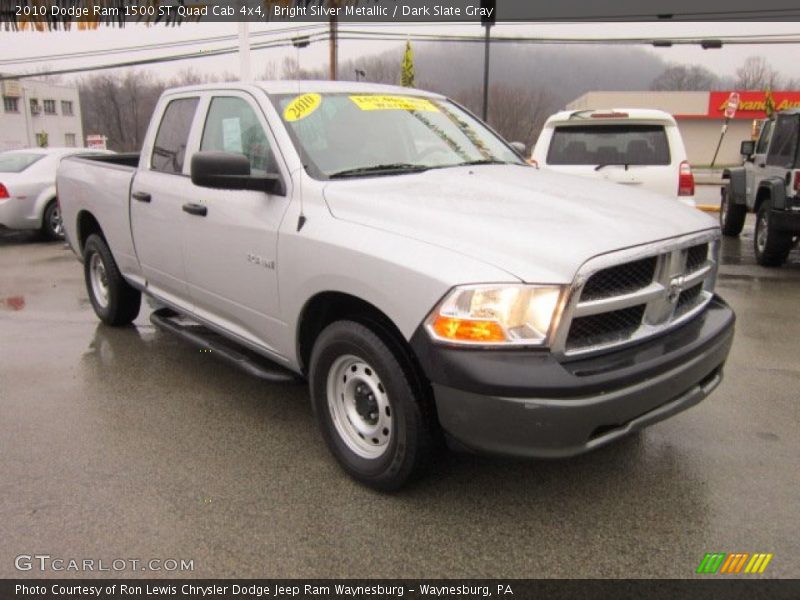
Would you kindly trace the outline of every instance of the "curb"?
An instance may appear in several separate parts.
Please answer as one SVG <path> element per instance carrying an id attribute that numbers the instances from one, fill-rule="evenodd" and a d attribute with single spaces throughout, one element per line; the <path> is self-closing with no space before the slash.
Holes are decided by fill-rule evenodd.
<path id="1" fill-rule="evenodd" d="M 697 210 L 698 209 L 705 212 L 709 212 L 718 213 L 720 209 L 721 208 L 717 205 L 700 204 L 696 205 Z"/>

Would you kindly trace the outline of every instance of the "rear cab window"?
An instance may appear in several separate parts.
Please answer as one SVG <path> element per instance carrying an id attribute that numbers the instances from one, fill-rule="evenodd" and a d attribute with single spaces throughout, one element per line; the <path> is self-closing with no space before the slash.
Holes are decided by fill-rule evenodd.
<path id="1" fill-rule="evenodd" d="M 609 124 L 607 125 L 578 125 L 556 126 L 554 130 L 547 156 L 547 163 L 554 165 L 611 165 L 615 164 L 634 165 L 671 165 L 671 158 L 667 134 L 663 125 L 651 124 Z"/>
<path id="2" fill-rule="evenodd" d="M 150 161 L 151 169 L 159 172 L 175 174 L 182 174 L 187 145 L 199 98 L 192 98 L 181 98 L 173 100 L 166 106 L 156 137 Z"/>

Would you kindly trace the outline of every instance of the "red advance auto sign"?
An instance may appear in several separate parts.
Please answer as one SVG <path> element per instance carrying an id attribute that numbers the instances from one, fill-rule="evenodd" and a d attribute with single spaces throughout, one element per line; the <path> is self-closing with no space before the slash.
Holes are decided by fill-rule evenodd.
<path id="1" fill-rule="evenodd" d="M 766 115 L 765 111 L 766 95 L 764 91 L 747 91 L 739 93 L 739 101 L 737 110 L 734 119 L 751 119 L 764 118 Z M 714 91 L 709 94 L 710 98 L 709 102 L 708 117 L 723 119 L 732 91 Z M 773 91 L 772 95 L 776 111 L 785 110 L 791 108 L 800 108 L 800 91 Z"/>

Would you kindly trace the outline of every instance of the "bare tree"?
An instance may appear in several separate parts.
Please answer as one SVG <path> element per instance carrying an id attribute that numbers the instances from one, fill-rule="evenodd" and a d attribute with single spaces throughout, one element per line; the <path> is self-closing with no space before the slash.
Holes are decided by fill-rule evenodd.
<path id="1" fill-rule="evenodd" d="M 743 65 L 736 70 L 736 77 L 735 88 L 743 90 L 762 90 L 768 87 L 771 89 L 777 89 L 781 87 L 783 83 L 783 78 L 778 72 L 769 65 L 764 57 L 756 56 L 751 56 L 746 59 Z"/>
<path id="2" fill-rule="evenodd" d="M 718 87 L 719 79 L 716 75 L 706 68 L 699 65 L 682 65 L 674 64 L 669 66 L 658 76 L 653 81 L 650 87 L 651 90 L 662 91 L 701 91 L 714 89 Z"/>
<path id="3" fill-rule="evenodd" d="M 560 103 L 547 89 L 534 86 L 515 86 L 504 84 L 490 85 L 490 97 L 488 123 L 506 140 L 523 142 L 528 148 L 534 144 L 547 118 L 559 108 Z M 482 107 L 482 88 L 474 87 L 454 96 L 455 100 L 463 104 L 477 115 Z"/>
<path id="4" fill-rule="evenodd" d="M 155 79 L 150 73 L 141 71 L 129 71 L 124 74 L 101 74 L 82 79 L 78 85 L 82 117 L 85 134 L 99 134 L 107 136 L 109 148 L 118 151 L 134 151 L 139 150 L 156 103 L 165 86 L 164 82 Z"/>

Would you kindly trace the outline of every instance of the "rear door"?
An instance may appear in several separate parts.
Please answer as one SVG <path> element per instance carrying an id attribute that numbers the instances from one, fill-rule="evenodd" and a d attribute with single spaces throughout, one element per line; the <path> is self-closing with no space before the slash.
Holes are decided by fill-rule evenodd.
<path id="1" fill-rule="evenodd" d="M 577 124 L 559 124 L 555 126 L 546 159 L 546 167 L 571 174 L 599 178 L 621 184 L 637 186 L 673 197 L 677 195 L 678 171 L 681 158 L 671 151 L 667 125 L 657 122 L 627 121 L 588 123 L 584 122 Z"/>
<path id="2" fill-rule="evenodd" d="M 187 280 L 196 315 L 219 325 L 246 341 L 274 352 L 271 342 L 283 328 L 279 318 L 277 276 L 276 272 L 278 229 L 291 196 L 270 195 L 261 191 L 220 190 L 191 185 L 191 197 L 205 208 L 205 214 L 188 216 L 183 240 Z M 200 151 L 219 151 L 241 153 L 249 158 L 252 175 L 280 172 L 289 188 L 288 173 L 277 150 L 276 144 L 260 106 L 249 93 L 227 90 L 219 93 L 209 93 L 204 103 L 203 119 L 198 128 L 202 133 L 199 145 Z"/>
<path id="3" fill-rule="evenodd" d="M 161 122 L 150 146 L 152 150 L 149 156 L 143 157 L 131 188 L 131 225 L 136 253 L 149 289 L 152 293 L 183 308 L 190 308 L 182 244 L 183 230 L 186 215 L 181 208 L 194 191 L 188 173 L 187 149 L 190 145 L 200 99 L 199 94 L 182 96 L 167 97 L 163 110 Z"/>

